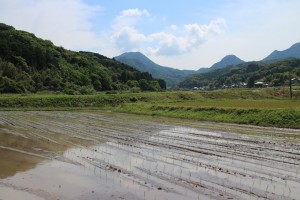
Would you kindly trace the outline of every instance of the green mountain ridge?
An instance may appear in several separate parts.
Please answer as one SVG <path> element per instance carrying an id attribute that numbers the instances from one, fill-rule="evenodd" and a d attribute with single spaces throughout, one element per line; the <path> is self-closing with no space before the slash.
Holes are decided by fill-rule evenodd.
<path id="1" fill-rule="evenodd" d="M 196 87 L 208 89 L 217 89 L 231 87 L 254 87 L 255 82 L 262 82 L 270 86 L 285 86 L 289 85 L 290 78 L 294 80 L 294 84 L 300 84 L 300 59 L 296 58 L 286 59 L 276 60 L 272 62 L 248 62 L 242 63 L 238 65 L 234 65 L 228 66 L 224 68 L 217 69 L 213 71 L 201 74 L 195 74 L 188 77 L 183 81 L 179 85 L 180 88 L 191 88 Z"/>
<path id="2" fill-rule="evenodd" d="M 294 44 L 289 48 L 285 50 L 281 51 L 276 50 L 274 51 L 268 56 L 261 61 L 265 61 L 276 60 L 286 58 L 300 58 L 300 42 Z"/>
<path id="3" fill-rule="evenodd" d="M 299 62 L 298 58 L 300 58 L 300 43 L 296 43 L 287 49 L 282 51 L 275 51 L 261 61 L 247 62 L 242 61 L 238 57 L 237 59 L 230 55 L 223 58 L 219 63 L 217 63 L 208 69 L 216 68 L 214 70 L 210 70 L 200 74 L 200 73 L 188 76 L 186 79 L 179 83 L 179 87 L 184 88 L 190 88 L 197 87 L 214 89 L 212 88 L 234 87 L 238 87 L 247 85 L 249 87 L 253 87 L 254 82 L 257 81 L 263 82 L 271 86 L 279 86 L 288 85 L 287 81 L 290 74 L 294 78 L 296 82 L 299 80 L 300 74 L 299 64 L 296 64 Z M 226 57 L 230 61 L 230 57 L 237 62 L 236 64 L 228 65 L 225 68 L 224 65 L 219 68 L 221 61 L 224 61 Z"/>
<path id="4" fill-rule="evenodd" d="M 153 75 L 154 78 L 161 79 L 165 80 L 168 88 L 172 88 L 176 87 L 179 82 L 183 80 L 188 75 L 196 73 L 196 71 L 192 70 L 180 70 L 169 67 L 162 66 L 157 64 L 141 53 L 139 52 L 127 52 L 115 57 L 116 60 L 123 63 L 133 67 L 143 72 L 148 72 Z"/>
<path id="5" fill-rule="evenodd" d="M 227 55 L 218 62 L 212 65 L 209 69 L 210 71 L 226 67 L 230 65 L 236 65 L 246 62 L 242 60 L 241 59 L 234 55 Z"/>
<path id="6" fill-rule="evenodd" d="M 292 58 L 300 58 L 300 43 L 296 43 L 287 49 L 282 51 L 275 51 L 261 61 L 247 62 L 247 63 L 234 55 L 228 55 L 219 61 L 208 68 L 201 68 L 197 71 L 187 70 L 177 70 L 170 67 L 163 67 L 155 63 L 139 52 L 135 52 L 125 53 L 115 58 L 119 61 L 134 67 L 142 71 L 146 72 L 150 72 L 156 78 L 161 78 L 166 80 L 167 84 L 172 87 L 178 87 L 177 83 L 181 87 L 188 87 L 188 88 L 200 86 L 201 87 L 210 85 L 214 85 L 214 83 L 209 83 L 210 78 L 208 79 L 202 77 L 210 77 L 214 76 L 217 77 L 224 76 L 232 69 L 237 69 L 244 66 L 240 64 L 255 63 L 260 63 L 260 65 L 266 65 L 272 63 L 277 60 Z M 231 83 L 236 81 L 227 81 L 227 85 Z M 242 81 L 246 81 L 245 78 L 241 78 Z M 205 80 L 198 81 L 203 78 Z M 255 70 L 259 70 L 254 67 Z M 189 82 L 188 79 L 192 79 Z M 233 85 L 236 83 L 232 83 Z"/>
<path id="7" fill-rule="evenodd" d="M 213 65 L 209 68 L 201 68 L 197 71 L 191 70 L 180 70 L 169 67 L 162 66 L 157 64 L 141 53 L 139 52 L 127 52 L 115 57 L 115 59 L 123 63 L 133 67 L 143 72 L 148 72 L 152 74 L 154 78 L 162 79 L 165 80 L 168 88 L 176 88 L 180 82 L 190 75 L 195 74 L 199 74 L 204 73 L 218 69 L 223 68 L 229 65 L 233 65 L 245 62 L 234 55 L 228 55 L 226 56 L 218 62 Z"/>
<path id="8" fill-rule="evenodd" d="M 62 92 L 70 94 L 82 94 L 93 93 L 97 91 L 124 90 L 140 91 L 139 90 L 157 91 L 166 88 L 164 80 L 153 79 L 151 74 L 145 72 L 141 72 L 132 67 L 96 53 L 90 52 L 78 52 L 67 50 L 62 47 L 55 46 L 51 41 L 38 38 L 33 34 L 23 31 L 17 30 L 10 26 L 0 23 L 0 93 L 15 93 L 36 92 L 45 90 L 50 91 Z"/>

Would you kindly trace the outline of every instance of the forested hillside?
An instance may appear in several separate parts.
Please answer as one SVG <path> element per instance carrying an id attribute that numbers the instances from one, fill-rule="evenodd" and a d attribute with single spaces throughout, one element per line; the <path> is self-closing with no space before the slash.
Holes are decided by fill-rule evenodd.
<path id="1" fill-rule="evenodd" d="M 158 91 L 166 88 L 165 81 L 153 79 L 151 74 L 140 72 L 134 68 L 96 53 L 88 52 L 76 52 L 64 49 L 63 47 L 58 47 L 48 40 L 43 40 L 28 32 L 16 30 L 12 27 L 0 23 L 0 93 L 19 93 L 45 91 L 57 91 L 72 94 L 84 94 L 93 93 L 97 91 L 122 90 L 142 91 Z"/>
<path id="2" fill-rule="evenodd" d="M 179 82 L 185 79 L 188 75 L 194 74 L 197 72 L 193 70 L 180 70 L 169 67 L 165 67 L 157 64 L 152 61 L 140 52 L 128 52 L 116 57 L 115 58 L 115 59 L 125 64 L 132 66 L 137 69 L 143 72 L 148 72 L 152 74 L 154 78 L 162 79 L 165 80 L 168 88 L 175 88 Z"/>
<path id="3" fill-rule="evenodd" d="M 214 89 L 228 87 L 254 87 L 256 82 L 263 82 L 263 84 L 270 86 L 281 86 L 288 85 L 291 79 L 295 84 L 299 84 L 300 70 L 300 59 L 295 58 L 291 58 L 267 63 L 263 62 L 249 62 L 237 65 L 228 66 L 228 67 L 209 72 L 202 74 L 198 74 L 190 76 L 180 83 L 179 87 L 184 88 L 194 88 L 192 87 L 207 88 Z"/>

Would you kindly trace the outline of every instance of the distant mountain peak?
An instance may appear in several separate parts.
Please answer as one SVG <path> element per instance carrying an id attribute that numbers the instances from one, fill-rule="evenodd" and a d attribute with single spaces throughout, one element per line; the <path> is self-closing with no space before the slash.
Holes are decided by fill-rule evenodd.
<path id="1" fill-rule="evenodd" d="M 227 55 L 218 62 L 213 65 L 212 65 L 210 69 L 214 70 L 216 69 L 223 68 L 229 65 L 235 65 L 240 64 L 246 62 L 242 60 L 241 59 L 234 55 Z"/>
<path id="2" fill-rule="evenodd" d="M 196 71 L 192 70 L 180 70 L 169 67 L 162 66 L 157 64 L 151 60 L 146 56 L 140 52 L 127 52 L 115 57 L 116 60 L 123 63 L 131 66 L 143 72 L 148 72 L 150 73 L 156 78 L 165 80 L 169 88 L 173 88 L 176 87 L 177 83 L 182 80 L 188 75 L 196 73 Z"/>
<path id="3" fill-rule="evenodd" d="M 230 55 L 227 55 L 221 60 L 226 59 L 232 59 L 230 58 L 240 59 L 238 57 L 232 54 L 228 54 Z"/>
<path id="4" fill-rule="evenodd" d="M 121 62 L 131 66 L 143 72 L 148 72 L 150 73 L 153 75 L 153 71 L 152 73 L 151 72 L 151 68 L 156 68 L 156 66 L 159 66 L 151 60 L 146 56 L 140 52 L 126 52 L 116 57 L 115 58 L 115 59 Z"/>
<path id="5" fill-rule="evenodd" d="M 147 57 L 145 55 L 138 51 L 136 52 L 126 52 L 120 55 L 121 56 L 138 56 Z"/>
<path id="6" fill-rule="evenodd" d="M 296 48 L 294 47 L 299 48 L 300 46 L 300 42 L 294 44 L 290 47 L 292 48 Z"/>
<path id="7" fill-rule="evenodd" d="M 270 55 L 263 59 L 263 61 L 275 60 L 287 58 L 300 58 L 300 42 L 294 44 L 289 48 L 285 50 L 281 51 L 276 50 L 271 53 Z"/>

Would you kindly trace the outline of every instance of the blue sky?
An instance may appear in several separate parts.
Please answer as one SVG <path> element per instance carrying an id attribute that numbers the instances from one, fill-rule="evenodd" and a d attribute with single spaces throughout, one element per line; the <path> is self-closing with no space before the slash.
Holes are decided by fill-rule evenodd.
<path id="1" fill-rule="evenodd" d="M 0 0 L 0 21 L 26 31 L 32 32 L 38 37 L 51 40 L 57 45 L 76 51 L 83 50 L 97 52 L 109 57 L 113 57 L 128 51 L 140 51 L 154 61 L 159 64 L 180 69 L 197 69 L 210 66 L 221 59 L 226 55 L 233 54 L 246 61 L 261 60 L 274 50 L 283 50 L 300 41 L 300 0 L 184 0 L 163 0 L 159 1 L 149 0 L 40 0 Z"/>

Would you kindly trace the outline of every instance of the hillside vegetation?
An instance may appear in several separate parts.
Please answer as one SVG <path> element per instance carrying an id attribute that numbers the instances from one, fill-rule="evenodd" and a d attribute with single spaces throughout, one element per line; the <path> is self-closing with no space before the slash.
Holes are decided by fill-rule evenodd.
<path id="1" fill-rule="evenodd" d="M 191 75 L 179 84 L 179 88 L 191 88 L 195 87 L 213 89 L 231 87 L 248 87 L 250 88 L 255 86 L 255 82 L 262 82 L 266 85 L 271 86 L 285 86 L 289 85 L 289 82 L 292 78 L 293 84 L 299 84 L 300 70 L 300 59 L 295 58 L 291 58 L 270 62 L 249 62 L 237 65 L 234 65 L 202 74 Z"/>
<path id="2" fill-rule="evenodd" d="M 144 72 L 143 73 L 129 66 L 108 58 L 99 54 L 90 52 L 76 52 L 55 46 L 50 40 L 43 40 L 28 32 L 16 30 L 13 27 L 0 23 L 0 93 L 24 93 L 28 92 L 33 93 L 44 90 L 62 92 L 69 94 L 90 94 L 99 91 L 119 90 L 146 91 L 158 91 L 166 88 L 165 81 L 153 79 L 151 74 Z"/>

